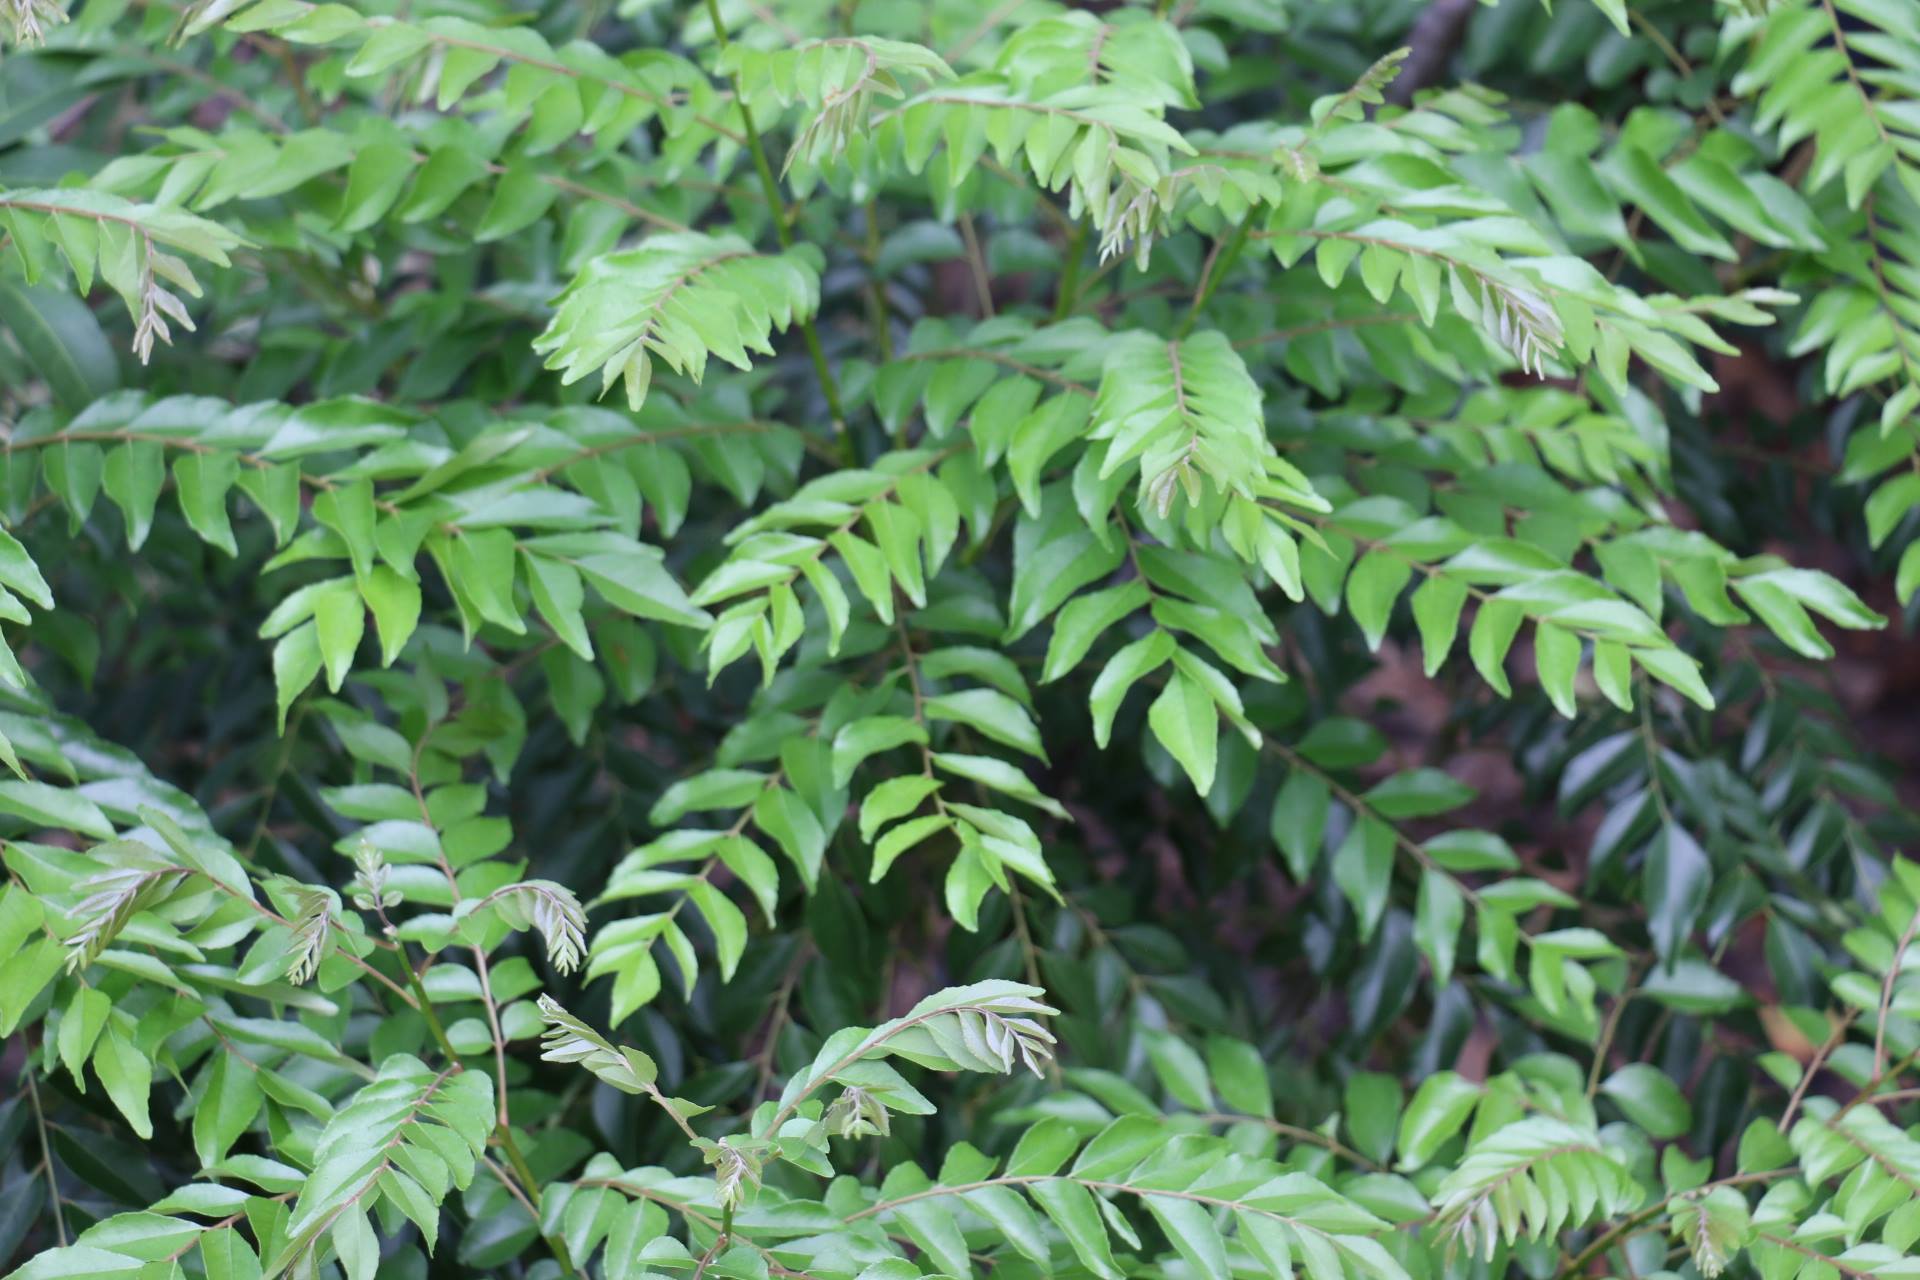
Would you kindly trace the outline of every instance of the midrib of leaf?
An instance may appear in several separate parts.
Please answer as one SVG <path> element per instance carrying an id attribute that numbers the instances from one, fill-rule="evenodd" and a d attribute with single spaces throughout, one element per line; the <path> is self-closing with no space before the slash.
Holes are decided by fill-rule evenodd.
<path id="1" fill-rule="evenodd" d="M 1139 1187 L 1125 1183 L 1076 1177 L 1070 1174 L 1003 1176 L 964 1184 L 934 1187 L 877 1203 L 847 1216 L 846 1222 L 854 1222 L 886 1212 L 908 1203 L 997 1187 L 1025 1186 L 1053 1182 L 1070 1182 L 1092 1191 L 1108 1191 L 1129 1194 L 1141 1198 L 1160 1197 L 1191 1201 L 1216 1209 L 1226 1209 L 1272 1219 L 1299 1231 L 1309 1232 L 1331 1241 L 1340 1238 L 1336 1234 L 1281 1213 L 1252 1206 L 1244 1201 L 1187 1191 Z M 1353 1232 L 1341 1234 L 1371 1238 L 1374 1232 Z"/>
<path id="2" fill-rule="evenodd" d="M 332 476 L 305 471 L 296 461 L 280 463 L 260 454 L 237 450 L 223 450 L 195 439 L 110 429 L 60 432 L 54 435 L 0 442 L 0 455 L 74 442 L 120 443 L 148 443 L 199 455 L 227 454 L 249 469 L 266 470 L 278 466 L 293 466 L 301 483 L 319 491 L 334 491 L 341 486 Z M 526 474 L 533 483 L 544 483 L 556 472 L 585 459 L 656 441 L 710 435 L 755 434 L 773 431 L 779 424 L 756 422 L 696 424 L 643 433 L 601 446 L 584 449 L 564 461 Z M 402 505 L 377 495 L 373 498 L 375 508 L 390 516 L 404 514 Z M 437 530 L 457 537 L 463 534 L 465 528 L 456 521 L 436 525 Z M 555 560 L 567 559 L 544 550 L 539 553 Z M 515 548 L 525 548 L 517 538 Z"/>
<path id="3" fill-rule="evenodd" d="M 1468 902 L 1478 910 L 1484 908 L 1483 900 L 1474 888 L 1434 863 L 1426 851 L 1404 833 L 1399 824 L 1384 816 L 1358 793 L 1342 784 L 1331 772 L 1315 764 L 1290 747 L 1270 737 L 1262 744 L 1289 765 L 1320 779 L 1342 803 L 1359 815 L 1369 817 L 1387 827 L 1391 831 L 1395 845 L 1410 857 L 1419 867 L 1449 880 Z M 1533 937 L 1524 930 L 1516 930 L 1517 936 L 1529 946 L 1535 945 Z"/>
<path id="4" fill-rule="evenodd" d="M 1883 145 L 1894 146 L 1893 141 L 1878 110 L 1876 101 L 1867 91 L 1859 75 L 1854 58 L 1848 44 L 1844 27 L 1836 11 L 1832 0 L 1820 0 L 1834 38 L 1836 50 L 1841 56 L 1848 80 L 1859 98 Z"/>
<path id="5" fill-rule="evenodd" d="M 565 460 L 526 473 L 532 481 L 543 483 L 556 474 L 584 461 L 652 443 L 681 438 L 743 434 L 766 434 L 781 429 L 783 424 L 767 421 L 747 420 L 738 422 L 715 424 L 690 424 L 685 426 L 642 432 L 582 449 Z"/>
<path id="6" fill-rule="evenodd" d="M 1823 1126 L 1881 1168 L 1887 1175 L 1903 1185 L 1916 1196 L 1920 1198 L 1920 1181 L 1898 1167 L 1883 1152 L 1866 1142 L 1857 1134 L 1839 1122 L 1837 1117 L 1830 1117 L 1822 1120 Z"/>
<path id="7" fill-rule="evenodd" d="M 378 1181 L 379 1176 L 392 1167 L 392 1156 L 383 1154 L 375 1167 L 369 1171 L 357 1188 L 328 1213 L 321 1222 L 304 1233 L 302 1241 L 291 1241 L 267 1274 L 273 1277 L 285 1270 L 302 1251 L 317 1241 L 346 1210 L 356 1205 Z M 465 1069 L 455 1061 L 441 1070 L 410 1106 L 405 1117 L 396 1124 L 392 1135 L 380 1149 L 384 1154 L 399 1145 L 406 1129 L 415 1123 L 422 1108 L 428 1105 L 447 1079 Z"/>
<path id="8" fill-rule="evenodd" d="M 1876 1272 L 1855 1266 L 1830 1255 L 1822 1253 L 1797 1241 L 1768 1232 L 1756 1232 L 1755 1239 L 1779 1247 L 1786 1249 L 1810 1260 L 1830 1266 L 1850 1280 L 1874 1280 Z"/>
<path id="9" fill-rule="evenodd" d="M 1102 78 L 1103 67 L 1101 61 L 1105 45 L 1113 29 L 1110 24 L 1099 22 L 1094 38 L 1090 43 L 1086 59 L 1088 77 L 1098 83 Z"/>
<path id="10" fill-rule="evenodd" d="M 1885 273 L 1885 261 L 1877 235 L 1875 208 L 1876 197 L 1870 193 L 1864 204 L 1867 231 L 1863 238 L 1877 303 L 1886 315 L 1899 351 L 1903 371 L 1910 385 L 1920 386 L 1920 357 L 1911 346 L 1909 329 L 1899 310 L 1893 304 L 1893 294 Z"/>
<path id="11" fill-rule="evenodd" d="M 1098 129 L 1107 135 L 1110 146 L 1118 144 L 1118 137 L 1114 126 L 1078 111 L 1056 105 L 1011 98 L 982 98 L 948 92 L 922 94 L 875 116 L 871 123 L 876 127 L 916 105 L 929 104 L 965 107 L 992 110 L 1012 110 L 1069 118 L 1091 129 Z"/>
<path id="12" fill-rule="evenodd" d="M 667 304 L 703 274 L 730 261 L 759 256 L 751 248 L 744 250 L 727 250 L 702 260 L 679 275 L 654 295 L 645 309 L 645 319 L 635 343 L 644 343 L 652 336 L 658 320 Z"/>
<path id="13" fill-rule="evenodd" d="M 1184 372 L 1180 349 L 1180 343 L 1178 339 L 1167 342 L 1166 347 L 1170 363 L 1175 400 L 1175 407 L 1182 423 L 1188 429 L 1188 442 L 1183 451 L 1180 462 L 1173 465 L 1182 465 L 1191 458 L 1197 446 L 1199 435 L 1199 428 L 1187 405 L 1184 380 Z"/>
<path id="14" fill-rule="evenodd" d="M 865 517 L 868 508 L 883 502 L 897 491 L 900 482 L 910 476 L 922 474 L 967 449 L 965 445 L 952 445 L 922 460 L 909 470 L 889 477 L 890 482 L 886 488 L 859 504 L 853 514 L 827 534 L 809 534 L 817 540 L 810 556 L 795 563 L 784 583 L 789 586 L 800 577 L 805 563 L 817 562 L 831 546 L 831 539 L 836 536 L 851 533 Z"/>
<path id="15" fill-rule="evenodd" d="M 1515 1178 L 1528 1173 L 1541 1164 L 1559 1156 L 1575 1154 L 1604 1154 L 1598 1146 L 1591 1144 L 1563 1143 L 1531 1154 L 1523 1161 L 1503 1171 L 1490 1181 L 1475 1188 L 1470 1199 L 1478 1199 L 1489 1195 Z"/>
<path id="16" fill-rule="evenodd" d="M 504 61 L 526 65 L 571 79 L 600 83 L 625 96 L 649 102 L 658 107 L 683 106 L 686 97 L 676 91 L 663 96 L 620 79 L 611 79 L 589 73 L 559 62 L 528 55 L 502 46 L 426 31 L 431 43 L 484 53 Z M 735 142 L 745 142 L 742 134 L 704 115 L 695 115 L 698 122 Z M 391 17 L 379 16 L 365 19 L 369 30 L 405 24 Z M 307 4 L 301 7 L 309 13 L 320 6 Z"/>
<path id="17" fill-rule="evenodd" d="M 1059 387 L 1066 392 L 1092 397 L 1096 394 L 1092 388 L 1056 372 L 1024 363 L 1009 355 L 988 348 L 948 347 L 934 350 L 907 353 L 896 357 L 895 363 L 948 359 L 982 359 Z"/>
<path id="18" fill-rule="evenodd" d="M 66 216 L 118 223 L 139 231 L 143 234 L 151 234 L 146 225 L 130 217 L 112 213 L 43 201 L 20 200 L 0 191 L 0 208 L 15 208 L 51 215 Z"/>
<path id="19" fill-rule="evenodd" d="M 1499 280 L 1487 268 L 1443 251 L 1358 232 L 1306 227 L 1305 228 L 1251 232 L 1250 239 L 1284 239 L 1297 236 L 1306 238 L 1343 240 L 1433 259 L 1483 282 L 1488 287 L 1513 287 Z M 1593 323 L 1598 327 L 1615 328 L 1614 321 L 1599 309 L 1611 305 L 1591 300 L 1549 283 L 1523 277 L 1520 286 L 1548 296 L 1572 296 L 1594 310 Z M 1648 324 L 1650 328 L 1665 332 L 1656 325 Z"/>
<path id="20" fill-rule="evenodd" d="M 778 1110 L 767 1126 L 767 1133 L 777 1133 L 780 1127 L 806 1099 L 821 1087 L 833 1082 L 833 1077 L 850 1065 L 861 1060 L 900 1034 L 939 1017 L 970 1012 L 997 1017 L 1002 1016 L 995 1011 L 970 1004 L 935 1009 L 914 1017 L 903 1019 L 895 1024 L 875 1029 L 857 1046 L 812 1079 L 793 1099 Z"/>

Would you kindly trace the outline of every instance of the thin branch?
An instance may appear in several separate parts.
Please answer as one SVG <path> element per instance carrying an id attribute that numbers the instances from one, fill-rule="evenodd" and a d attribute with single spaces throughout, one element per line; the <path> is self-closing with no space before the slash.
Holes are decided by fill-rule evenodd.
<path id="1" fill-rule="evenodd" d="M 1806 1066 L 1799 1080 L 1791 1093 L 1778 1125 L 1779 1131 L 1784 1134 L 1789 1130 L 1794 1116 L 1808 1088 L 1829 1055 L 1844 1041 L 1847 1031 L 1856 1015 L 1856 1011 L 1849 1010 L 1832 1032 L 1827 1040 L 1815 1053 Z"/>
<path id="2" fill-rule="evenodd" d="M 46 1178 L 58 1244 L 64 1248 L 68 1242 L 60 1190 L 51 1153 L 47 1127 L 38 1093 L 30 1053 L 23 1067 L 27 1093 L 35 1121 L 42 1158 L 42 1167 Z"/>
<path id="3" fill-rule="evenodd" d="M 1382 1173 L 1388 1172 L 1387 1167 L 1331 1137 L 1313 1130 L 1279 1121 L 1269 1117 L 1220 1113 L 1203 1113 L 1199 1118 L 1213 1124 L 1234 1124 L 1251 1123 L 1261 1125 L 1277 1135 L 1318 1147 L 1370 1171 Z"/>
<path id="4" fill-rule="evenodd" d="M 1876 1078 L 1881 1077 L 1886 1070 L 1885 1043 L 1886 1028 L 1890 1015 L 1896 981 L 1900 974 L 1906 953 L 1920 927 L 1920 907 L 1915 912 L 1899 938 L 1884 978 L 1878 1007 L 1872 1059 Z"/>
<path id="5" fill-rule="evenodd" d="M 749 107 L 742 94 L 739 80 L 736 75 L 732 80 L 736 107 L 741 117 L 746 143 L 767 202 L 778 242 L 783 250 L 792 248 L 792 233 L 783 200 Z M 841 437 L 848 454 L 842 461 L 851 464 L 851 439 L 846 436 L 846 419 L 835 380 L 827 364 L 823 347 L 811 319 L 804 318 L 797 320 L 831 417 L 834 432 Z M 728 47 L 728 33 L 717 0 L 707 0 L 707 8 L 718 46 L 723 55 Z"/>
<path id="6" fill-rule="evenodd" d="M 963 212 L 958 219 L 966 251 L 966 255 L 977 299 L 983 318 L 992 318 L 995 314 L 990 277 L 971 214 Z"/>

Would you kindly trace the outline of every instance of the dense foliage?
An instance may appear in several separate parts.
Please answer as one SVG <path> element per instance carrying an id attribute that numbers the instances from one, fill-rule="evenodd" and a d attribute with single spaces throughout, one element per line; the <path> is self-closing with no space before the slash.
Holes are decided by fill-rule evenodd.
<path id="1" fill-rule="evenodd" d="M 1912 626 L 1920 583 L 1920 8 L 1910 0 L 1501 0 L 1186 0 L 1070 7 L 1047 0 L 189 0 L 0 0 L 0 415 L 0 761 L 0 1267 L 16 1280 L 505 1277 L 1252 1277 L 1370 1280 L 1920 1276 L 1920 873 L 1896 767 L 1874 753 L 1831 675 L 1836 638 Z"/>

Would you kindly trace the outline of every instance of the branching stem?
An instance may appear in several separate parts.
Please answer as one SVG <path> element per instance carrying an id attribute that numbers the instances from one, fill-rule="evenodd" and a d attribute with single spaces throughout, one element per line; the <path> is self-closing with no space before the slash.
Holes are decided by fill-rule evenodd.
<path id="1" fill-rule="evenodd" d="M 792 232 L 781 193 L 748 104 L 742 94 L 739 79 L 735 75 L 732 85 L 749 152 L 767 202 L 777 239 L 783 251 L 792 247 Z M 835 380 L 828 365 L 818 333 L 811 319 L 800 319 L 798 323 L 831 417 L 834 433 L 841 438 L 845 462 L 852 463 L 851 440 L 846 434 L 846 419 Z M 728 46 L 727 29 L 717 0 L 707 0 L 707 8 L 719 48 L 724 53 Z"/>

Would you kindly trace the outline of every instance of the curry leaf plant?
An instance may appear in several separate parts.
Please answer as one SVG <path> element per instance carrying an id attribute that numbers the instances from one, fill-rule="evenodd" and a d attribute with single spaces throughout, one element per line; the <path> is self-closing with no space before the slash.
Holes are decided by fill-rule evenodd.
<path id="1" fill-rule="evenodd" d="M 1913 1280 L 1920 1268 L 1920 883 L 1910 782 L 1861 708 L 1861 671 L 1897 691 L 1920 590 L 1920 8 L 1910 0 L 1108 0 L 0 0 L 0 1275 L 7 1280 L 598 1280 L 1028 1278 Z"/>

